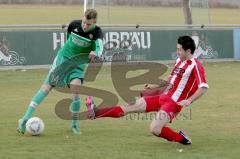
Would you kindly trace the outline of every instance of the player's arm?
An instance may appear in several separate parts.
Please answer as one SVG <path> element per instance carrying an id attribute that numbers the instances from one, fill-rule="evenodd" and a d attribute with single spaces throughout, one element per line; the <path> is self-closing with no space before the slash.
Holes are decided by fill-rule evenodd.
<path id="1" fill-rule="evenodd" d="M 187 107 L 188 106 L 192 103 L 198 99 L 206 92 L 208 88 L 206 87 L 200 87 L 202 88 L 198 88 L 198 90 L 190 97 L 186 100 L 181 100 L 183 101 L 178 102 L 179 105 Z"/>
<path id="2" fill-rule="evenodd" d="M 186 107 L 190 105 L 192 103 L 198 99 L 206 92 L 209 87 L 207 83 L 206 84 L 205 72 L 203 67 L 199 63 L 195 66 L 194 71 L 194 72 L 196 79 L 196 80 L 198 84 L 198 88 L 196 92 L 186 100 L 183 100 L 181 101 L 177 103 L 182 106 L 186 106 Z"/>
<path id="3" fill-rule="evenodd" d="M 166 78 L 168 79 L 164 80 L 160 80 L 158 84 L 150 84 L 148 83 L 144 85 L 144 89 L 147 89 L 145 90 L 150 89 L 155 89 L 159 88 L 160 89 L 161 88 L 162 89 L 166 88 L 164 87 L 167 86 L 168 82 L 169 83 L 172 76 L 171 75 L 172 73 Z M 180 63 L 180 58 L 178 58 L 174 64 L 176 66 L 179 61 Z M 173 73 L 174 70 L 172 70 Z"/>
<path id="4" fill-rule="evenodd" d="M 144 89 L 151 89 L 160 88 L 164 88 L 168 82 L 164 80 L 160 80 L 158 84 L 150 84 L 148 83 L 144 85 Z"/>
<path id="5" fill-rule="evenodd" d="M 144 89 L 149 89 L 160 88 L 160 85 L 156 84 L 148 84 L 148 83 L 144 85 Z"/>
<path id="6" fill-rule="evenodd" d="M 97 36 L 96 40 L 94 41 L 95 45 L 95 49 L 94 50 L 90 52 L 89 56 L 90 62 L 93 62 L 96 56 L 99 57 L 102 55 L 103 49 L 103 34 L 101 29 L 99 27 L 99 29 L 96 36 Z"/>
<path id="7" fill-rule="evenodd" d="M 202 88 L 198 88 L 198 89 L 191 97 L 190 96 L 188 100 L 192 103 L 198 99 L 204 94 L 205 94 L 206 90 L 207 92 L 208 87 L 200 87 Z"/>
<path id="8" fill-rule="evenodd" d="M 102 28 L 98 28 L 97 32 L 96 35 L 97 33 L 96 37 L 97 37 L 95 41 L 95 48 L 94 53 L 95 51 L 96 56 L 100 57 L 102 55 L 103 49 L 103 33 L 101 29 Z"/>
<path id="9" fill-rule="evenodd" d="M 102 39 L 97 39 L 95 42 L 95 50 L 91 51 L 89 55 L 90 62 L 93 62 L 96 56 L 99 57 L 102 55 L 103 49 L 103 44 Z"/>
<path id="10" fill-rule="evenodd" d="M 95 43 L 95 48 L 94 53 L 95 51 L 96 56 L 100 57 L 102 55 L 103 49 L 103 43 L 102 38 L 101 40 L 100 38 L 96 40 Z"/>

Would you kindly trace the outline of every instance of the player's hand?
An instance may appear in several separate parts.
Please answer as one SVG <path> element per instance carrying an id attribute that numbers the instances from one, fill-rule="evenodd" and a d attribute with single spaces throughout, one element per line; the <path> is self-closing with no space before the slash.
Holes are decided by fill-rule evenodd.
<path id="1" fill-rule="evenodd" d="M 188 107 L 192 102 L 189 100 L 183 100 L 177 103 L 177 104 L 183 107 Z"/>
<path id="2" fill-rule="evenodd" d="M 96 55 L 94 51 L 91 51 L 89 54 L 90 63 L 94 62 Z"/>
<path id="3" fill-rule="evenodd" d="M 145 84 L 144 87 L 144 89 L 152 89 L 160 87 L 158 86 L 160 85 L 152 84 Z"/>

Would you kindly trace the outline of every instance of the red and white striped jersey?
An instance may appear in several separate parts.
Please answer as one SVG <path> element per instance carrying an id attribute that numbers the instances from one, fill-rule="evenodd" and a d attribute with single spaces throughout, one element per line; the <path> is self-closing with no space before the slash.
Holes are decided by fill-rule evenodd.
<path id="1" fill-rule="evenodd" d="M 169 84 L 167 88 L 165 89 L 164 93 L 171 97 L 175 102 L 178 102 L 187 99 L 191 96 L 196 92 L 198 88 L 204 87 L 208 88 L 208 84 L 206 83 L 205 72 L 203 67 L 201 63 L 198 59 L 194 58 L 190 59 L 192 60 L 181 61 L 179 57 L 176 61 L 176 62 L 175 66 L 170 75 L 168 79 Z"/>

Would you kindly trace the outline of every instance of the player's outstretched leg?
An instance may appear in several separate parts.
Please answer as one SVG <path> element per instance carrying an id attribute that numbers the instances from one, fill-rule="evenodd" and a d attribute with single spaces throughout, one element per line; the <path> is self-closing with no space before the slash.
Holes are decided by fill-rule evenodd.
<path id="1" fill-rule="evenodd" d="M 118 118 L 123 116 L 131 112 L 145 112 L 146 110 L 146 103 L 144 99 L 145 98 L 141 98 L 137 100 L 136 101 L 136 102 L 132 104 L 127 104 L 124 106 L 113 106 L 97 108 L 94 103 L 92 99 L 92 97 L 88 96 L 85 101 L 86 106 L 88 111 L 88 115 L 89 119 L 92 119 L 106 117 Z"/>
<path id="2" fill-rule="evenodd" d="M 49 85 L 43 84 L 41 88 L 39 90 L 33 97 L 24 115 L 20 120 L 19 118 L 18 125 L 18 129 L 17 127 L 18 132 L 22 133 L 23 134 L 25 133 L 26 125 L 27 120 L 32 117 L 32 115 L 36 109 L 38 105 L 42 102 L 47 95 L 51 89 L 52 87 Z"/>

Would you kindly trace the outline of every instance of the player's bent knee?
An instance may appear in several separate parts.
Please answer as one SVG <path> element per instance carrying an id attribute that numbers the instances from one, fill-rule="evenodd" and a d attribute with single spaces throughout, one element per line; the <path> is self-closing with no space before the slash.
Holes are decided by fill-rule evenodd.
<path id="1" fill-rule="evenodd" d="M 161 120 L 162 122 L 162 123 L 166 124 L 166 123 L 170 122 L 170 118 L 169 114 L 165 111 L 164 110 L 160 110 L 157 115 L 157 120 Z"/>
<path id="2" fill-rule="evenodd" d="M 155 119 L 152 122 L 150 126 L 150 132 L 154 135 L 159 136 L 161 133 L 162 128 L 168 123 L 169 123 L 170 119 L 169 121 L 169 115 L 167 114 L 168 113 L 162 110 L 160 110 L 156 115 Z"/>
<path id="3" fill-rule="evenodd" d="M 79 95 L 80 94 L 81 80 L 77 78 L 78 79 L 73 79 L 70 83 L 70 89 L 72 94 L 76 94 Z"/>
<path id="4" fill-rule="evenodd" d="M 140 98 L 136 100 L 135 104 L 138 106 L 146 106 L 146 102 L 144 98 Z"/>
<path id="5" fill-rule="evenodd" d="M 149 128 L 150 131 L 153 135 L 158 136 L 160 135 L 162 127 L 157 126 L 153 124 L 151 124 Z"/>
<path id="6" fill-rule="evenodd" d="M 81 86 L 82 84 L 81 80 L 78 78 L 76 78 L 72 80 L 71 79 L 70 86 Z"/>

